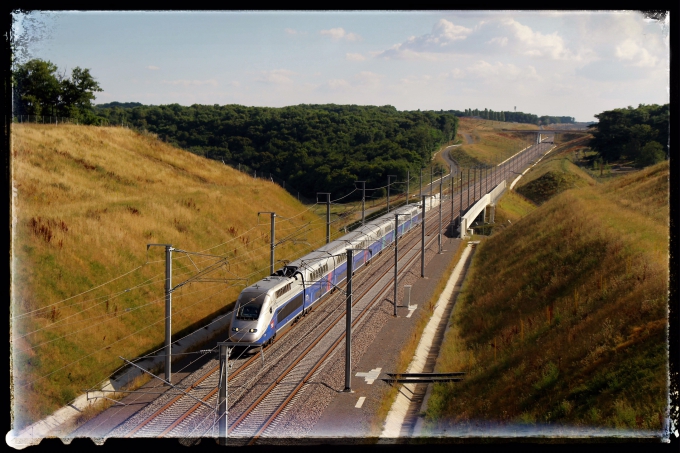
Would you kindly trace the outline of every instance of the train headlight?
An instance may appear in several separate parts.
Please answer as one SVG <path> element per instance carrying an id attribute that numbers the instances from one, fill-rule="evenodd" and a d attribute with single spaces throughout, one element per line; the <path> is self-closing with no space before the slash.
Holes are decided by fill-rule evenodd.
<path id="1" fill-rule="evenodd" d="M 252 333 L 253 333 L 257 332 L 257 329 L 256 329 L 252 328 L 254 329 L 249 329 L 249 332 Z"/>
<path id="2" fill-rule="evenodd" d="M 239 328 L 238 327 L 234 327 L 233 329 L 232 327 L 232 331 L 237 332 L 239 331 Z"/>

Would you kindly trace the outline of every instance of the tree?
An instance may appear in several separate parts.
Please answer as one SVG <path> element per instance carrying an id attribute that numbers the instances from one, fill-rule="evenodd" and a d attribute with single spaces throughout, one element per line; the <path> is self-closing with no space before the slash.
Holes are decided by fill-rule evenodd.
<path id="1" fill-rule="evenodd" d="M 82 69 L 76 66 L 72 71 L 71 79 L 65 79 L 61 83 L 63 112 L 69 114 L 65 115 L 73 117 L 79 116 L 92 109 L 92 102 L 95 98 L 94 92 L 99 92 L 103 91 L 99 85 L 91 75 L 88 69 Z"/>
<path id="2" fill-rule="evenodd" d="M 56 111 L 60 100 L 60 84 L 56 74 L 57 70 L 57 66 L 50 62 L 37 59 L 33 59 L 24 64 L 20 65 L 13 74 L 13 80 L 15 95 L 18 99 L 18 110 L 17 114 L 38 115 L 56 115 Z"/>
<path id="3" fill-rule="evenodd" d="M 77 67 L 72 70 L 71 77 L 67 78 L 57 73 L 57 66 L 50 62 L 37 59 L 33 59 L 17 67 L 13 74 L 13 86 L 15 98 L 15 114 L 66 116 L 88 122 L 96 121 L 96 117 L 92 111 L 92 102 L 95 98 L 94 93 L 103 91 L 87 69 Z"/>
<path id="4" fill-rule="evenodd" d="M 662 145 L 655 141 L 650 141 L 642 148 L 636 160 L 635 161 L 635 165 L 640 168 L 653 165 L 664 160 L 665 156 L 664 150 Z"/>
<path id="5" fill-rule="evenodd" d="M 629 107 L 624 109 L 620 108 L 603 112 L 595 116 L 600 122 L 588 127 L 594 130 L 590 146 L 602 156 L 607 161 L 615 161 L 624 156 L 628 158 L 637 160 L 644 147 L 651 142 L 666 142 L 668 138 L 668 119 L 669 105 L 641 105 L 636 109 Z M 643 161 L 650 158 L 649 149 Z"/>

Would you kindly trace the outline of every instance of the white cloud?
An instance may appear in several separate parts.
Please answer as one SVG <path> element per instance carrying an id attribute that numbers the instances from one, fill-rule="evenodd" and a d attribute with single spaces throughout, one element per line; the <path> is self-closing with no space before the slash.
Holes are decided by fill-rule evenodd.
<path id="1" fill-rule="evenodd" d="M 472 31 L 471 29 L 461 26 L 457 26 L 450 22 L 444 19 L 440 19 L 440 21 L 433 27 L 433 31 L 431 35 L 429 35 L 429 42 L 436 44 L 440 46 L 445 46 L 454 41 L 465 39 Z"/>
<path id="2" fill-rule="evenodd" d="M 354 33 L 350 33 L 346 32 L 343 28 L 339 27 L 338 28 L 334 28 L 327 30 L 322 30 L 319 32 L 321 35 L 325 35 L 330 36 L 332 40 L 336 41 L 342 39 L 349 41 L 357 41 L 361 39 L 361 37 Z"/>
<path id="3" fill-rule="evenodd" d="M 362 61 L 366 60 L 366 57 L 358 53 L 346 53 L 346 60 L 353 61 Z"/>
<path id="4" fill-rule="evenodd" d="M 495 37 L 488 41 L 489 44 L 497 44 L 502 47 L 503 47 L 507 46 L 508 42 L 508 38 L 506 37 Z"/>
<path id="5" fill-rule="evenodd" d="M 165 80 L 161 81 L 161 83 L 175 86 L 179 85 L 184 86 L 204 86 L 202 85 L 218 86 L 218 82 L 214 79 L 202 80 L 195 80 L 180 79 L 171 81 Z"/>
<path id="6" fill-rule="evenodd" d="M 445 19 L 440 19 L 433 27 L 432 32 L 418 37 L 414 36 L 409 37 L 404 43 L 394 45 L 389 49 L 379 54 L 378 57 L 391 58 L 402 58 L 407 59 L 418 58 L 422 52 L 440 52 L 449 49 L 452 44 L 457 41 L 465 40 L 473 30 L 462 26 L 458 26 Z"/>
<path id="7" fill-rule="evenodd" d="M 159 70 L 160 68 L 156 66 L 150 65 L 146 67 L 146 69 L 153 70 Z"/>
<path id="8" fill-rule="evenodd" d="M 583 60 L 587 57 L 592 58 L 592 52 L 585 48 L 576 53 L 568 48 L 564 40 L 557 32 L 546 34 L 536 31 L 512 18 L 507 17 L 489 20 L 481 20 L 473 29 L 457 25 L 442 18 L 434 25 L 431 33 L 419 36 L 411 36 L 407 40 L 380 53 L 376 56 L 384 58 L 442 60 L 441 54 L 476 55 L 488 54 L 490 50 L 536 58 L 547 58 L 555 60 Z"/>
<path id="9" fill-rule="evenodd" d="M 625 41 L 616 47 L 615 52 L 616 57 L 621 61 L 633 61 L 633 66 L 644 67 L 654 67 L 657 63 L 657 58 L 651 55 L 648 50 L 641 46 L 632 39 L 626 39 Z"/>
<path id="10" fill-rule="evenodd" d="M 285 69 L 278 69 L 276 70 L 266 71 L 262 71 L 262 76 L 256 78 L 255 81 L 268 83 L 279 84 L 290 84 L 294 81 L 289 77 L 298 73 Z"/>
<path id="11" fill-rule="evenodd" d="M 549 34 L 544 34 L 533 30 L 528 26 L 522 24 L 511 18 L 501 19 L 501 26 L 512 34 L 514 39 L 515 49 L 518 53 L 533 57 L 542 58 L 546 57 L 556 60 L 570 60 L 574 59 L 579 60 L 580 56 L 576 55 L 570 50 L 566 48 L 563 38 L 559 36 L 557 32 Z"/>

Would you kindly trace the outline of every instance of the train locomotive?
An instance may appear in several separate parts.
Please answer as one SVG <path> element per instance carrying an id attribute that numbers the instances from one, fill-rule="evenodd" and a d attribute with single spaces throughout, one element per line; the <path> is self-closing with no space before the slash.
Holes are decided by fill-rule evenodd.
<path id="1" fill-rule="evenodd" d="M 271 275 L 247 287 L 240 293 L 233 311 L 230 328 L 230 341 L 242 343 L 246 346 L 265 346 L 273 342 L 277 333 L 305 315 L 337 286 L 346 279 L 347 269 L 347 259 L 346 248 L 366 249 L 355 253 L 353 267 L 355 272 L 394 241 L 394 214 L 407 214 L 399 217 L 398 231 L 399 237 L 421 223 L 422 204 L 404 206 L 369 222 L 359 228 L 288 264 Z M 439 194 L 425 198 L 425 212 L 440 204 Z"/>

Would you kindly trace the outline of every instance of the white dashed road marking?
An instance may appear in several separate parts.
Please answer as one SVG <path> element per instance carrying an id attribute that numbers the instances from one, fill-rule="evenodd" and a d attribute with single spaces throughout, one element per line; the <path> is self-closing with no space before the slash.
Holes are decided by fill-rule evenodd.
<path id="1" fill-rule="evenodd" d="M 373 369 L 369 372 L 360 372 L 356 373 L 357 378 L 358 377 L 364 377 L 369 385 L 373 383 L 376 378 L 380 375 L 381 368 L 375 368 L 377 369 Z"/>
<path id="2" fill-rule="evenodd" d="M 358 401 L 355 406 L 355 408 L 361 408 L 366 398 L 367 397 L 360 397 L 358 400 Z"/>
<path id="3" fill-rule="evenodd" d="M 414 311 L 417 307 L 417 305 L 409 305 L 409 312 L 407 316 L 405 317 L 409 318 L 411 317 Z"/>

